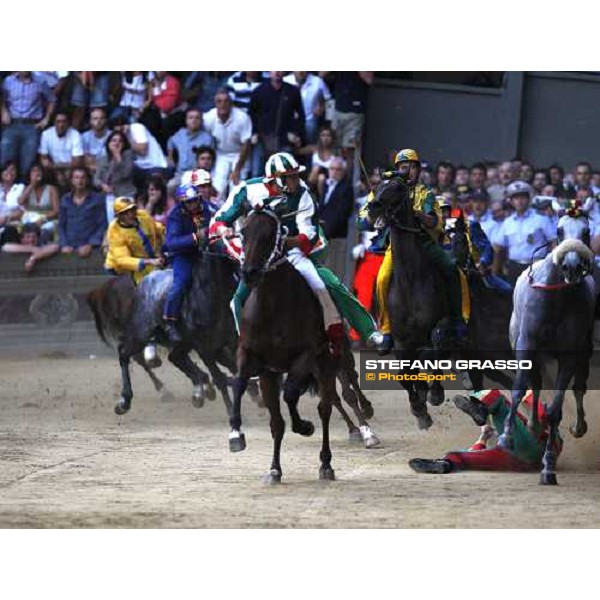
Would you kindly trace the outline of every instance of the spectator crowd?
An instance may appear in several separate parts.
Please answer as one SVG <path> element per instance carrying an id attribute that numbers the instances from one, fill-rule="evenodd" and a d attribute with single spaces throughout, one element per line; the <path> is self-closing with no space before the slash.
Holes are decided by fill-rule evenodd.
<path id="1" fill-rule="evenodd" d="M 114 216 L 114 200 L 121 196 L 131 197 L 157 221 L 164 223 L 183 173 L 199 167 L 211 174 L 210 197 L 217 205 L 223 202 L 231 188 L 246 178 L 263 176 L 267 157 L 277 151 L 291 152 L 307 169 L 306 180 L 317 201 L 325 235 L 329 240 L 328 265 L 348 283 L 353 269 L 349 256 L 364 262 L 369 246 L 369 234 L 363 234 L 356 245 L 352 223 L 357 209 L 380 178 L 376 168 L 369 177 L 355 166 L 364 132 L 367 95 L 374 72 L 87 72 L 28 72 L 0 73 L 2 94 L 0 100 L 2 123 L 0 135 L 0 243 L 3 251 L 28 253 L 25 269 L 32 270 L 37 261 L 58 252 L 86 257 L 103 243 L 108 225 Z M 461 209 L 468 219 L 479 222 L 495 249 L 494 271 L 511 281 L 530 262 L 532 249 L 556 238 L 557 213 L 600 193 L 600 172 L 584 161 L 577 164 L 573 172 L 566 173 L 560 165 L 535 166 L 522 159 L 500 162 L 478 162 L 469 166 L 442 161 L 433 168 L 423 161 L 420 176 L 448 206 Z M 593 233 L 600 232 L 600 216 L 595 204 L 592 213 Z"/>

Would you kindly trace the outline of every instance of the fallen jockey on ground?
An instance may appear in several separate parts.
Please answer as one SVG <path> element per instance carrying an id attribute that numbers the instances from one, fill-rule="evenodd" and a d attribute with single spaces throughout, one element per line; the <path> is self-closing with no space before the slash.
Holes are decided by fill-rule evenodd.
<path id="1" fill-rule="evenodd" d="M 410 149 L 399 151 L 395 158 L 395 166 L 397 170 L 394 176 L 401 177 L 409 187 L 415 215 L 421 223 L 421 231 L 419 238 L 431 261 L 440 271 L 444 278 L 449 310 L 449 322 L 454 339 L 459 342 L 467 338 L 467 328 L 462 313 L 462 296 L 459 272 L 454 262 L 444 251 L 438 242 L 442 233 L 442 218 L 440 209 L 432 190 L 418 182 L 421 165 L 417 151 Z M 385 255 L 377 279 L 376 293 L 380 319 L 380 329 L 384 339 L 379 347 L 380 354 L 387 354 L 393 348 L 392 330 L 388 307 L 388 297 L 393 268 L 392 249 L 389 237 L 389 225 L 381 231 L 381 236 L 373 242 L 375 247 L 385 247 Z M 376 196 L 372 193 L 359 213 L 358 220 L 359 227 L 363 229 L 374 229 L 377 223 L 373 222 L 369 214 L 370 205 Z"/>
<path id="2" fill-rule="evenodd" d="M 533 393 L 529 390 L 520 405 L 515 423 L 514 438 L 514 449 L 509 451 L 498 446 L 488 447 L 489 439 L 503 433 L 504 423 L 510 408 L 510 400 L 497 389 L 475 392 L 468 396 L 456 396 L 453 400 L 458 408 L 469 415 L 482 428 L 480 437 L 468 449 L 448 452 L 442 459 L 411 459 L 408 465 L 417 472 L 441 474 L 464 470 L 521 471 L 536 470 L 540 468 L 546 445 L 547 433 L 547 420 L 543 403 L 539 401 L 538 424 L 534 432 L 528 428 L 528 421 L 532 410 L 533 400 Z M 562 450 L 562 438 L 558 435 L 555 451 L 558 458 Z"/>
<path id="3" fill-rule="evenodd" d="M 304 277 L 318 298 L 322 307 L 326 331 L 335 355 L 339 353 L 345 332 L 339 313 L 357 330 L 363 341 L 370 345 L 380 344 L 381 337 L 371 316 L 341 282 L 335 274 L 315 260 L 317 255 L 325 249 L 327 242 L 318 223 L 316 204 L 305 183 L 300 180 L 299 174 L 304 171 L 291 154 L 282 152 L 269 157 L 266 166 L 266 178 L 251 179 L 234 188 L 228 199 L 211 221 L 209 235 L 216 240 L 232 235 L 234 226 L 239 230 L 244 217 L 252 210 L 268 207 L 271 202 L 284 200 L 286 210 L 280 224 L 288 230 L 285 245 L 287 259 Z M 231 304 L 238 332 L 241 310 L 251 291 L 241 280 Z M 229 254 L 235 248 L 229 246 Z"/>

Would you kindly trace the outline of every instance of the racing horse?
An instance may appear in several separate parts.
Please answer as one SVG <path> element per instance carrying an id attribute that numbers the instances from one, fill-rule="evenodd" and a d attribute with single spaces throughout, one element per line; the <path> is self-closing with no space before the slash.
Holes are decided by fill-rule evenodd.
<path id="1" fill-rule="evenodd" d="M 274 444 L 270 470 L 264 480 L 270 484 L 281 483 L 282 473 L 280 457 L 286 422 L 281 415 L 280 396 L 283 373 L 288 373 L 283 395 L 290 414 L 293 432 L 306 436 L 314 434 L 314 424 L 301 418 L 297 408 L 300 395 L 311 383 L 320 395 L 318 410 L 322 425 L 322 444 L 320 459 L 319 477 L 323 480 L 335 480 L 335 474 L 331 464 L 332 457 L 329 439 L 329 424 L 333 405 L 341 405 L 336 389 L 336 377 L 341 362 L 331 355 L 324 327 L 322 311 L 317 298 L 304 279 L 286 258 L 285 250 L 286 240 L 279 218 L 271 209 L 250 211 L 243 230 L 245 259 L 242 268 L 242 278 L 252 290 L 242 312 L 240 336 L 237 352 L 237 374 L 229 439 L 230 449 L 235 451 L 244 449 L 245 443 L 241 429 L 241 397 L 248 379 L 255 375 L 259 376 L 262 399 L 269 411 L 271 432 Z"/>
<path id="2" fill-rule="evenodd" d="M 529 383 L 534 393 L 533 415 L 530 425 L 534 429 L 539 426 L 537 418 L 537 408 L 542 385 L 541 366 L 548 357 L 557 359 L 557 372 L 554 384 L 554 397 L 547 411 L 547 439 L 542 464 L 540 483 L 546 485 L 556 485 L 556 456 L 554 446 L 562 416 L 562 408 L 565 392 L 571 380 L 578 407 L 578 421 L 580 421 L 579 409 L 583 410 L 583 398 L 586 391 L 590 360 L 593 348 L 592 338 L 595 303 L 595 288 L 592 273 L 594 254 L 580 239 L 565 239 L 543 259 L 536 262 L 519 276 L 515 287 L 513 312 L 510 324 L 510 340 L 517 360 L 531 360 L 532 370 L 519 369 L 513 386 L 511 408 L 505 422 L 503 434 L 499 437 L 499 445 L 507 449 L 512 448 L 515 417 L 519 404 L 524 396 Z"/>
<path id="3" fill-rule="evenodd" d="M 229 304 L 235 288 L 237 267 L 233 261 L 225 256 L 201 250 L 194 266 L 191 288 L 184 300 L 180 326 L 183 342 L 170 347 L 168 359 L 193 382 L 192 402 L 198 407 L 202 406 L 205 397 L 214 400 L 215 392 L 208 376 L 189 357 L 190 351 L 195 350 L 208 369 L 215 385 L 219 389 L 229 415 L 232 408 L 228 387 L 228 379 L 217 364 L 225 366 L 231 373 L 235 372 L 235 352 L 237 337 Z M 143 366 L 152 378 L 157 390 L 160 383 L 143 362 L 142 353 L 144 347 L 152 339 L 163 345 L 167 345 L 162 316 L 164 303 L 172 282 L 172 270 L 151 272 L 136 288 L 129 277 L 123 276 L 112 279 L 88 295 L 88 303 L 94 316 L 98 333 L 105 342 L 108 337 L 116 339 L 122 378 L 122 391 L 115 408 L 117 414 L 122 415 L 130 410 L 133 393 L 129 370 L 131 358 Z"/>
<path id="4" fill-rule="evenodd" d="M 469 336 L 470 344 L 464 348 L 448 348 L 447 344 L 433 344 L 432 339 L 438 331 L 443 331 L 443 323 L 448 314 L 446 296 L 442 292 L 444 285 L 442 276 L 426 254 L 419 238 L 423 234 L 421 226 L 414 213 L 407 185 L 398 178 L 381 183 L 369 210 L 370 218 L 379 226 L 389 226 L 393 260 L 393 271 L 388 300 L 396 356 L 400 359 L 421 358 L 425 359 L 446 358 L 456 353 L 465 358 L 480 358 L 483 350 L 491 360 L 500 356 L 506 359 L 511 355 L 508 340 L 508 327 L 510 315 L 510 299 L 494 290 L 485 289 L 478 276 L 473 284 L 475 292 Z M 429 390 L 426 381 L 403 381 L 402 385 L 408 393 L 411 412 L 416 417 L 419 428 L 428 429 L 433 422 L 427 410 L 427 400 L 435 406 L 444 402 L 444 390 L 440 381 L 434 381 Z M 482 385 L 481 373 L 470 371 L 469 375 L 474 389 L 480 389 Z M 488 370 L 487 375 L 504 383 L 512 381 L 505 375 Z M 466 247 L 460 248 L 454 247 L 453 251 L 460 263 L 460 254 L 467 252 Z"/>

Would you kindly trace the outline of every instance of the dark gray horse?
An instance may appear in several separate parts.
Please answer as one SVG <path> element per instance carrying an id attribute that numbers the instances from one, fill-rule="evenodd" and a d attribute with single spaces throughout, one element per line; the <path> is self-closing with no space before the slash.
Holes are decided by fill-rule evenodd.
<path id="1" fill-rule="evenodd" d="M 237 338 L 229 303 L 235 289 L 236 281 L 235 277 L 236 265 L 228 257 L 201 251 L 194 267 L 191 289 L 184 300 L 180 327 L 183 339 L 183 343 L 170 347 L 169 360 L 193 382 L 193 404 L 201 407 L 205 396 L 212 400 L 216 395 L 208 376 L 189 357 L 189 352 L 195 349 L 208 369 L 215 385 L 221 393 L 228 412 L 231 408 L 227 377 L 219 368 L 218 364 L 225 366 L 231 373 L 235 372 L 235 353 Z M 145 345 L 153 338 L 163 345 L 167 345 L 163 330 L 163 306 L 172 282 L 172 270 L 151 272 L 135 289 L 128 277 L 114 278 L 88 296 L 88 301 L 95 318 L 97 330 L 104 341 L 109 336 L 117 340 L 123 385 L 120 398 L 115 408 L 116 414 L 124 414 L 130 409 L 133 396 L 129 368 L 131 357 L 143 366 L 140 356 Z"/>
<path id="2" fill-rule="evenodd" d="M 574 380 L 573 389 L 578 405 L 583 411 L 583 399 L 586 389 L 593 344 L 592 340 L 595 297 L 594 281 L 591 275 L 594 257 L 592 251 L 580 240 L 569 239 L 564 241 L 542 260 L 535 262 L 531 268 L 523 272 L 517 281 L 514 294 L 514 308 L 510 324 L 510 334 L 511 344 L 518 360 L 531 360 L 532 370 L 519 369 L 513 387 L 511 408 L 498 443 L 502 447 L 511 449 L 514 424 L 518 406 L 530 385 L 534 394 L 534 406 L 531 427 L 537 428 L 537 404 L 542 386 L 541 363 L 549 357 L 557 359 L 558 367 L 554 387 L 554 399 L 547 409 L 548 431 L 540 482 L 547 485 L 556 484 L 556 454 L 554 450 L 559 426 L 562 418 L 562 408 L 565 392 L 570 382 Z"/>
<path id="3" fill-rule="evenodd" d="M 448 313 L 443 278 L 426 253 L 421 240 L 422 229 L 415 216 L 407 186 L 398 178 L 381 184 L 371 205 L 369 214 L 374 223 L 378 220 L 389 225 L 393 259 L 393 272 L 388 301 L 397 358 L 446 359 L 455 356 L 462 358 L 481 358 L 482 348 L 490 359 L 509 357 L 508 326 L 510 315 L 510 299 L 493 290 L 484 289 L 480 282 L 476 286 L 470 328 L 470 344 L 465 348 L 456 348 L 444 343 L 437 346 L 432 345 L 432 333 L 443 330 L 443 323 Z M 428 413 L 426 400 L 435 406 L 444 402 L 444 389 L 440 382 L 434 382 L 430 390 L 424 381 L 401 381 L 408 394 L 411 410 L 420 428 L 425 429 L 431 426 L 432 420 Z M 480 373 L 470 372 L 473 387 L 479 390 L 482 384 Z M 460 263 L 465 261 L 466 245 L 462 248 L 452 248 Z M 499 374 L 491 372 L 497 379 Z M 504 376 L 503 381 L 511 381 Z"/>

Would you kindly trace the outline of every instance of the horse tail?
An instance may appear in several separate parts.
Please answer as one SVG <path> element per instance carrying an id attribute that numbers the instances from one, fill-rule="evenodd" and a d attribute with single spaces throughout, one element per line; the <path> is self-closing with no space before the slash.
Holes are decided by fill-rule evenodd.
<path id="1" fill-rule="evenodd" d="M 105 344 L 110 345 L 109 338 L 116 339 L 122 334 L 133 312 L 135 287 L 132 279 L 126 275 L 112 279 L 88 294 L 87 301 L 94 318 L 97 332 Z"/>
<path id="2" fill-rule="evenodd" d="M 110 346 L 105 334 L 103 320 L 101 312 L 101 294 L 102 288 L 98 288 L 89 293 L 87 297 L 87 303 L 93 315 L 97 333 L 105 344 Z"/>

